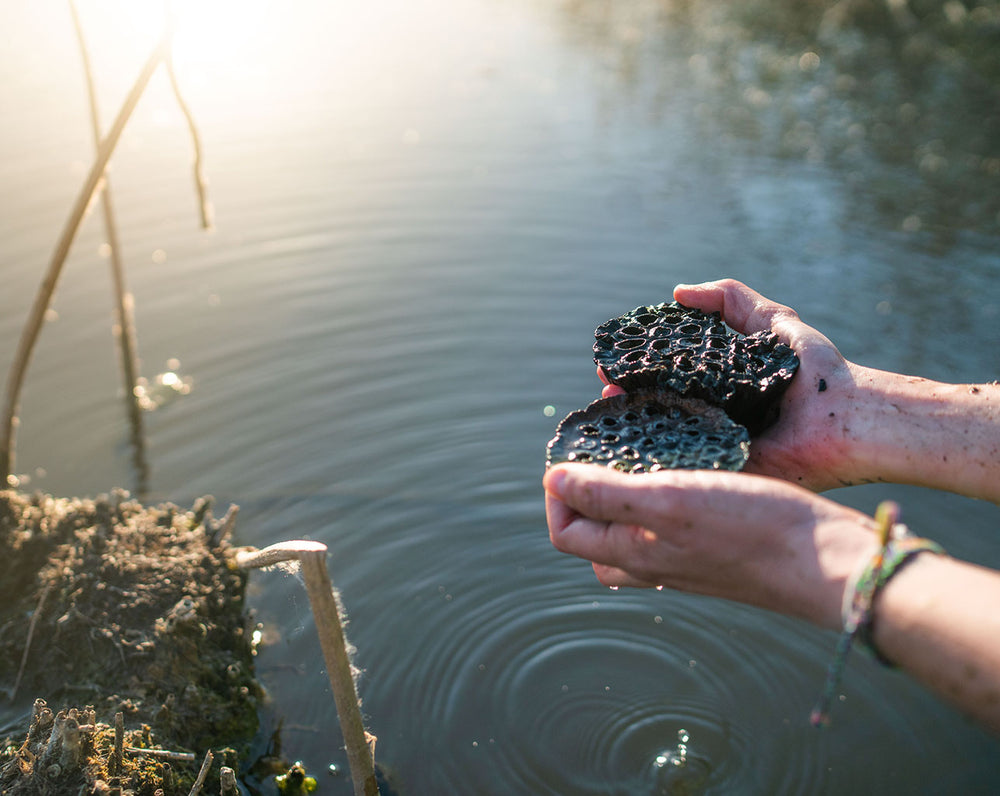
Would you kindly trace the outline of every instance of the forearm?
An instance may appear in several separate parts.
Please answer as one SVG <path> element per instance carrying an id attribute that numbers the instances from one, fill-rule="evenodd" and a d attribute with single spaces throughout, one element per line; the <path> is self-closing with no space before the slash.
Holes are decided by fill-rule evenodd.
<path id="1" fill-rule="evenodd" d="M 844 387 L 851 392 L 842 403 L 844 411 L 827 415 L 827 421 L 841 439 L 842 459 L 840 481 L 845 484 L 883 481 L 932 487 L 1000 503 L 1000 387 L 997 383 L 974 385 L 952 385 L 850 365 L 850 383 Z M 832 400 L 846 397 L 830 395 Z"/>
<path id="2" fill-rule="evenodd" d="M 916 679 L 992 730 L 1000 733 L 1000 613 L 995 609 L 1000 603 L 1000 573 L 942 556 L 924 554 L 917 557 L 894 576 L 878 594 L 874 606 L 874 642 L 882 654 Z"/>

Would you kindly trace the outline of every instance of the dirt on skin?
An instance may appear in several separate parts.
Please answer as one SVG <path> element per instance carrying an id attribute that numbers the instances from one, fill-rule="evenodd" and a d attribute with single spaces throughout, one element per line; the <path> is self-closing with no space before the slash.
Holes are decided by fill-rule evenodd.
<path id="1" fill-rule="evenodd" d="M 217 522 L 211 516 L 209 499 L 200 499 L 188 512 L 169 504 L 147 508 L 121 492 L 95 499 L 65 499 L 0 490 L 0 690 L 16 702 L 38 696 L 22 727 L 0 742 L 0 795 L 130 793 L 141 796 L 189 794 L 207 750 L 215 751 L 215 761 L 203 793 L 220 793 L 220 766 L 237 767 L 257 729 L 257 706 L 262 692 L 254 677 L 250 632 L 243 605 L 247 575 L 236 567 L 228 540 L 236 510 Z M 187 753 L 191 759 L 166 759 L 134 751 L 145 747 Z M 115 754 L 115 714 L 122 713 L 121 759 Z"/>

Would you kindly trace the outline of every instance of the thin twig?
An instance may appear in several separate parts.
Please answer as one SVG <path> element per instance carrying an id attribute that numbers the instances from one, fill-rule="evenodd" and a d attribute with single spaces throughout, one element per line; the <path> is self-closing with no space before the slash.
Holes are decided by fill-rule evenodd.
<path id="1" fill-rule="evenodd" d="M 193 762 L 197 759 L 194 753 L 181 752 L 159 749 L 150 749 L 126 746 L 123 751 L 130 754 L 144 756 L 173 761 Z"/>
<path id="2" fill-rule="evenodd" d="M 73 241 L 88 207 L 101 184 L 109 160 L 131 115 L 156 69 L 167 56 L 170 49 L 170 32 L 167 31 L 151 53 L 123 104 L 107 135 L 102 141 L 95 160 L 64 227 L 25 325 L 8 376 L 2 435 L 0 439 L 0 483 L 7 482 L 14 468 L 15 436 L 21 389 L 30 359 L 59 277 Z"/>
<path id="3" fill-rule="evenodd" d="M 132 440 L 139 484 L 137 491 L 141 496 L 145 491 L 145 481 L 148 470 L 145 459 L 142 413 L 136 389 L 139 367 L 137 335 L 134 318 L 134 300 L 126 285 L 120 245 L 112 199 L 110 177 L 106 174 L 101 198 L 104 223 L 109 248 L 115 298 L 117 322 L 114 332 L 119 344 L 126 403 L 132 430 Z M 99 150 L 101 139 L 99 111 L 91 62 L 75 0 L 68 0 L 80 50 L 90 109 L 90 117 L 95 149 Z"/>
<path id="4" fill-rule="evenodd" d="M 201 790 L 214 758 L 213 752 L 209 749 L 206 753 L 197 777 L 189 793 L 189 796 L 197 796 Z"/>
<path id="5" fill-rule="evenodd" d="M 114 745 L 111 759 L 108 771 L 114 775 L 120 772 L 123 764 L 124 734 L 124 722 L 123 713 L 119 711 L 115 715 L 115 730 Z"/>
<path id="6" fill-rule="evenodd" d="M 217 547 L 230 537 L 233 531 L 239 510 L 238 505 L 232 503 L 223 518 L 213 533 L 210 541 L 211 547 Z"/>
<path id="7" fill-rule="evenodd" d="M 341 726 L 353 782 L 355 796 L 378 796 L 379 792 L 374 765 L 374 736 L 365 731 L 342 623 L 342 612 L 338 597 L 332 585 L 326 565 L 327 545 L 312 541 L 299 540 L 274 544 L 262 550 L 238 551 L 236 558 L 237 565 L 244 568 L 261 568 L 286 561 L 299 560 L 300 564 Z"/>
<path id="8" fill-rule="evenodd" d="M 26 665 L 35 628 L 46 599 L 52 585 L 51 581 L 45 585 L 40 595 L 38 604 L 30 620 L 24 649 L 17 676 L 10 697 L 12 701 L 16 696 Z"/>
<path id="9" fill-rule="evenodd" d="M 207 188 L 203 170 L 203 159 L 200 135 L 191 112 L 181 93 L 174 68 L 172 54 L 168 53 L 165 63 L 171 86 L 176 100 L 186 120 L 192 140 L 194 155 L 193 171 L 196 190 L 199 202 L 199 209 L 202 228 L 207 230 L 212 228 L 213 224 L 211 203 L 207 199 Z"/>

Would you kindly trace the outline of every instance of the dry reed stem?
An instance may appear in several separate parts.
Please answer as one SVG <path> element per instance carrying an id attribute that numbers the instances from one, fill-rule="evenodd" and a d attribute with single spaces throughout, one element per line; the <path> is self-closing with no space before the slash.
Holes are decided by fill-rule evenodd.
<path id="1" fill-rule="evenodd" d="M 220 792 L 221 796 L 240 796 L 240 792 L 236 782 L 235 771 L 230 767 L 222 766 L 220 773 Z"/>
<path id="2" fill-rule="evenodd" d="M 208 773 L 211 767 L 214 757 L 213 751 L 207 751 L 196 779 L 189 793 L 189 796 L 197 796 L 201 791 Z"/>
<path id="3" fill-rule="evenodd" d="M 36 625 L 48 594 L 52 586 L 52 582 L 48 582 L 45 586 L 40 594 L 38 603 L 29 623 L 25 646 L 17 675 L 10 696 L 11 702 L 15 699 L 27 662 L 32 640 Z"/>
<path id="4" fill-rule="evenodd" d="M 196 191 L 198 198 L 200 218 L 202 228 L 208 230 L 213 227 L 212 208 L 211 204 L 207 199 L 207 184 L 204 177 L 202 149 L 200 135 L 191 112 L 181 93 L 174 69 L 172 54 L 168 52 L 165 62 L 165 66 L 176 101 L 186 120 L 191 137 L 194 153 L 193 171 Z"/>
<path id="5" fill-rule="evenodd" d="M 115 717 L 115 732 L 113 752 L 109 761 L 109 773 L 115 775 L 120 772 L 123 764 L 124 754 L 124 720 L 122 712 L 116 712 Z"/>
<path id="6" fill-rule="evenodd" d="M 298 540 L 274 544 L 262 550 L 245 550 L 237 553 L 236 564 L 243 568 L 258 568 L 271 566 L 283 562 L 297 560 L 300 564 L 342 730 L 353 783 L 355 796 L 378 796 L 379 792 L 374 765 L 374 736 L 365 731 L 345 636 L 343 631 L 342 612 L 338 597 L 330 579 L 326 564 L 327 546 L 318 542 Z"/>
<path id="7" fill-rule="evenodd" d="M 165 760 L 185 762 L 195 762 L 196 756 L 194 753 L 182 752 L 160 749 L 150 749 L 126 746 L 122 748 L 125 753 L 138 756 L 145 756 Z"/>
<path id="8" fill-rule="evenodd" d="M 139 482 L 137 491 L 141 496 L 145 491 L 145 475 L 148 470 L 145 460 L 142 414 L 136 389 L 139 370 L 138 344 L 134 316 L 134 302 L 132 294 L 127 289 L 119 239 L 113 205 L 110 178 L 106 173 L 101 199 L 105 230 L 109 248 L 116 307 L 116 328 L 112 331 L 119 344 L 126 403 L 132 430 L 132 439 Z M 91 62 L 75 0 L 68 0 L 80 51 L 90 110 L 90 117 L 95 150 L 99 150 L 101 139 L 99 112 Z"/>
<path id="9" fill-rule="evenodd" d="M 94 195 L 101 185 L 108 162 L 115 149 L 124 128 L 156 69 L 169 53 L 171 37 L 168 31 L 155 46 L 125 100 L 107 135 L 101 142 L 97 155 L 86 180 L 77 197 L 49 263 L 47 271 L 31 308 L 8 375 L 2 430 L 0 437 L 0 483 L 7 483 L 14 467 L 15 431 L 22 387 L 29 362 L 59 277 L 72 243 Z"/>

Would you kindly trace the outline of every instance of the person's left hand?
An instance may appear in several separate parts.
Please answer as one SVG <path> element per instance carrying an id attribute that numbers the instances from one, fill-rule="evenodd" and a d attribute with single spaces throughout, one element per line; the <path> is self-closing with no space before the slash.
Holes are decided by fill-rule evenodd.
<path id="1" fill-rule="evenodd" d="M 608 586 L 665 587 L 735 600 L 806 619 L 824 627 L 840 629 L 842 598 L 847 581 L 878 547 L 872 518 L 778 479 L 732 472 L 675 470 L 641 474 L 624 474 L 592 464 L 559 464 L 548 471 L 544 478 L 547 517 L 551 541 L 558 550 L 590 560 L 600 582 Z"/>

